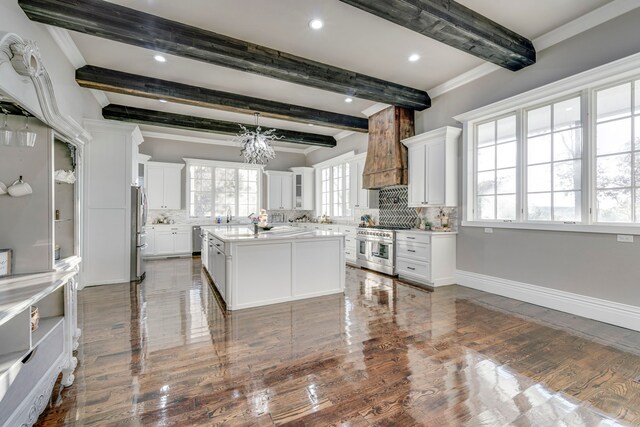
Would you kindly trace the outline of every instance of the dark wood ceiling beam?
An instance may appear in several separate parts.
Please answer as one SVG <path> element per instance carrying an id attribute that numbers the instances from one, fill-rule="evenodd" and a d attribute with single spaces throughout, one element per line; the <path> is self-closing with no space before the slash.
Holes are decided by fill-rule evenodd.
<path id="1" fill-rule="evenodd" d="M 317 125 L 358 132 L 368 132 L 368 119 L 299 106 L 230 93 L 158 79 L 157 79 L 88 65 L 76 70 L 76 81 L 83 87 L 117 93 L 155 99 L 164 99 L 183 104 L 243 113 L 261 112 L 262 116 L 267 117 Z"/>
<path id="2" fill-rule="evenodd" d="M 102 113 L 105 119 L 157 126 L 229 135 L 237 135 L 241 130 L 238 123 L 223 121 L 207 118 L 197 117 L 137 108 L 114 104 L 111 104 L 103 108 Z M 336 147 L 336 140 L 331 136 L 287 130 L 276 129 L 275 135 L 283 137 L 280 141 L 285 142 L 326 147 Z M 247 129 L 254 130 L 255 125 L 243 124 Z M 264 131 L 271 128 L 263 127 Z"/>
<path id="3" fill-rule="evenodd" d="M 212 32 L 101 0 L 19 0 L 19 5 L 31 20 L 156 51 L 163 52 L 208 63 L 346 95 L 416 110 L 424 110 L 432 104 L 427 92 L 318 62 Z"/>
<path id="4" fill-rule="evenodd" d="M 345 3 L 444 43 L 515 72 L 536 62 L 536 52 L 531 41 L 482 15 L 452 0 L 391 0 L 381 1 L 359 0 L 339 0 Z"/>

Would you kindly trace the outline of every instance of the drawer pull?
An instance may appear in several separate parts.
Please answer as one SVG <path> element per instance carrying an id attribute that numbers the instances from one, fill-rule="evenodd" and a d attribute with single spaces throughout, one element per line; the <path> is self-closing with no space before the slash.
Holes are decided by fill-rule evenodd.
<path id="1" fill-rule="evenodd" d="M 415 268 L 411 267 L 407 267 L 407 269 L 414 271 L 415 271 Z"/>
<path id="2" fill-rule="evenodd" d="M 411 237 L 407 236 L 406 239 L 411 240 L 415 240 L 415 237 Z"/>
<path id="3" fill-rule="evenodd" d="M 409 249 L 406 251 L 414 253 L 417 251 Z"/>

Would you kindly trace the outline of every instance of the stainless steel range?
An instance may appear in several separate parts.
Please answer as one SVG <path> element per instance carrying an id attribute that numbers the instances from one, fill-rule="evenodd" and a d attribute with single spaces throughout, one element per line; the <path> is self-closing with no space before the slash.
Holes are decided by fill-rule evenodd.
<path id="1" fill-rule="evenodd" d="M 384 273 L 390 275 L 396 275 L 395 268 L 395 230 L 400 229 L 406 229 L 409 227 L 393 227 L 380 226 L 376 227 L 359 228 L 357 232 L 357 265 L 366 268 Z"/>

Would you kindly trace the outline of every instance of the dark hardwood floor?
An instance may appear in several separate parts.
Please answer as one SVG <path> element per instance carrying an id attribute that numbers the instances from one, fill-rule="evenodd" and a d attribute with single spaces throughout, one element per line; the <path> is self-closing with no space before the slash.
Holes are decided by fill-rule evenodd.
<path id="1" fill-rule="evenodd" d="M 447 287 L 428 292 L 374 273 L 348 267 L 345 294 L 224 314 L 200 270 L 199 258 L 148 262 L 147 279 L 140 285 L 121 284 L 84 289 L 79 296 L 79 326 L 82 330 L 75 384 L 68 389 L 55 388 L 52 403 L 39 420 L 40 426 L 255 425 L 349 425 L 446 426 L 469 425 L 562 426 L 640 425 L 640 385 L 633 380 L 640 376 L 640 333 L 458 286 Z"/>

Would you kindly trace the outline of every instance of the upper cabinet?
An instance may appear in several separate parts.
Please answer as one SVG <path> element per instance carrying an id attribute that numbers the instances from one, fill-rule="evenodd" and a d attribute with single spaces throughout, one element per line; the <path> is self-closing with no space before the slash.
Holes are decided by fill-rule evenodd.
<path id="1" fill-rule="evenodd" d="M 185 165 L 181 164 L 152 162 L 148 162 L 146 169 L 147 170 L 146 183 L 149 209 L 181 209 L 182 190 L 181 179 L 181 172 Z"/>
<path id="2" fill-rule="evenodd" d="M 351 204 L 352 208 L 365 209 L 377 209 L 379 206 L 379 190 L 368 190 L 363 188 L 363 175 L 366 158 L 366 153 L 356 155 L 350 163 L 350 188 Z"/>
<path id="3" fill-rule="evenodd" d="M 443 206 L 458 206 L 457 158 L 459 138 L 462 130 L 448 126 L 412 137 L 402 141 L 408 148 L 408 172 L 409 176 L 408 189 L 408 207 Z"/>
<path id="4" fill-rule="evenodd" d="M 293 172 L 270 171 L 265 172 L 267 185 L 267 210 L 289 210 L 293 209 Z"/>
<path id="5" fill-rule="evenodd" d="M 293 210 L 314 210 L 314 168 L 308 167 L 295 167 L 290 169 L 293 173 Z"/>

